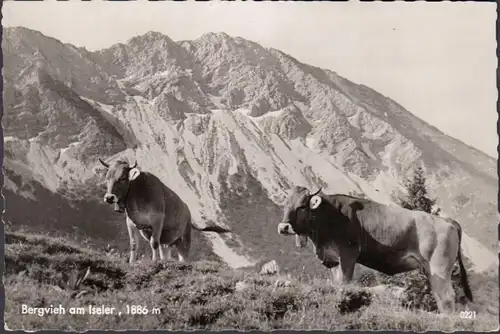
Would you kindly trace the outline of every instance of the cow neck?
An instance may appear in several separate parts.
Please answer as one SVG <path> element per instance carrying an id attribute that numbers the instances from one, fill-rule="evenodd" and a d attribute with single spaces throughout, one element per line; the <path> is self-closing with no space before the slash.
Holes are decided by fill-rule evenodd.
<path id="1" fill-rule="evenodd" d="M 315 244 L 317 244 L 319 239 L 318 236 L 319 234 L 314 223 L 315 217 L 314 219 L 313 213 L 311 208 L 308 208 L 308 220 L 309 226 L 311 226 L 310 234 L 309 236 L 311 240 Z"/>
<path id="2" fill-rule="evenodd" d="M 135 181 L 135 180 L 133 181 L 129 181 L 129 183 L 127 189 L 127 190 L 124 197 L 123 196 L 123 200 L 122 200 L 126 208 L 127 199 L 130 191 L 131 183 Z"/>
<path id="3" fill-rule="evenodd" d="M 308 219 L 309 223 L 313 223 L 312 222 L 314 219 L 313 214 L 313 210 L 308 204 L 307 208 L 308 214 Z M 311 195 L 310 195 L 307 202 L 310 203 L 311 200 L 313 196 Z M 316 208 L 317 209 L 320 207 Z"/>
<path id="4" fill-rule="evenodd" d="M 319 207 L 313 210 L 313 209 L 308 206 L 307 209 L 309 226 L 311 226 L 312 227 L 311 232 L 309 236 L 311 240 L 315 244 L 319 243 L 319 234 L 321 234 L 317 231 L 317 227 L 314 224 L 316 217 L 313 211 L 318 209 Z M 309 203 L 311 199 L 314 196 L 310 196 L 308 202 Z"/>

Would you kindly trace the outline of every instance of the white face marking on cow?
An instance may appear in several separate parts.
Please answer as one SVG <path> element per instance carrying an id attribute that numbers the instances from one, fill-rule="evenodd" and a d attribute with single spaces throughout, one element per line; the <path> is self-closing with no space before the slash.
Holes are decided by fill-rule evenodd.
<path id="1" fill-rule="evenodd" d="M 132 181 L 136 179 L 140 174 L 140 173 L 139 169 L 135 168 L 132 168 L 129 172 L 129 181 Z"/>
<path id="2" fill-rule="evenodd" d="M 314 209 L 318 208 L 322 201 L 321 197 L 316 195 L 310 199 L 310 208 L 314 210 Z"/>

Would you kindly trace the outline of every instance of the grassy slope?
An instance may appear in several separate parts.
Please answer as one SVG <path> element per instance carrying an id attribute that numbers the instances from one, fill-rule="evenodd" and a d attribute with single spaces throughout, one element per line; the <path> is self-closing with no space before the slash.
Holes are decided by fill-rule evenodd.
<path id="1" fill-rule="evenodd" d="M 342 291 L 330 286 L 322 279 L 315 279 L 307 283 L 300 283 L 291 278 L 292 287 L 274 289 L 275 277 L 264 277 L 250 271 L 234 271 L 217 262 L 205 261 L 196 261 L 190 264 L 182 264 L 174 262 L 152 264 L 148 261 L 142 261 L 130 268 L 121 256 L 113 257 L 53 238 L 19 233 L 7 233 L 5 286 L 6 296 L 5 322 L 10 329 L 53 329 L 74 330 L 97 329 L 201 329 L 216 330 L 234 328 L 243 330 L 302 329 L 363 329 L 367 330 L 392 329 L 421 331 L 438 329 L 443 331 L 460 330 L 491 330 L 498 327 L 498 316 L 479 313 L 477 320 L 462 320 L 456 315 L 452 317 L 441 317 L 435 314 L 404 309 L 386 296 L 375 296 L 360 287 L 351 286 Z M 125 311 L 125 304 L 146 306 L 150 310 L 155 307 L 160 309 L 160 314 L 136 315 L 47 315 L 43 317 L 36 315 L 20 315 L 20 308 L 23 303 L 33 307 L 44 307 L 61 304 L 65 308 L 104 304 Z M 70 297 L 71 291 L 59 290 L 56 286 L 61 274 L 91 266 L 91 273 L 81 288 L 92 292 L 76 299 Z M 235 291 L 235 283 L 244 280 L 249 286 L 245 291 Z"/>

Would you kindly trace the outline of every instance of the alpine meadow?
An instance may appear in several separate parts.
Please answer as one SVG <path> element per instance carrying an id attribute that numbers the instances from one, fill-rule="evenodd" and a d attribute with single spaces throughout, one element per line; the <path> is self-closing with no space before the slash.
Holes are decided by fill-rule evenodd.
<path id="1" fill-rule="evenodd" d="M 498 180 L 496 159 L 446 134 L 412 114 L 393 99 L 330 70 L 308 65 L 281 51 L 223 33 L 207 33 L 196 39 L 176 41 L 154 30 L 98 51 L 65 43 L 26 27 L 3 28 L 3 101 L 5 229 L 5 322 L 8 329 L 113 330 L 139 329 L 190 330 L 217 330 L 230 329 L 269 331 L 277 329 L 456 331 L 489 331 L 498 329 Z M 397 207 L 417 169 L 430 199 L 435 199 L 434 214 L 457 220 L 463 231 L 461 247 L 474 303 L 465 300 L 458 272 L 452 272 L 458 310 L 449 316 L 438 313 L 427 280 L 419 271 L 388 276 L 357 263 L 353 281 L 339 286 L 332 281 L 331 271 L 316 257 L 313 243 L 298 249 L 295 238 L 280 235 L 277 230 L 290 188 L 300 186 L 327 194 L 345 194 Z M 213 225 L 231 231 L 226 233 L 192 231 L 191 252 L 186 263 L 173 259 L 152 262 L 149 241 L 140 240 L 137 263 L 129 264 L 130 244 L 125 215 L 105 202 L 107 170 L 98 158 L 110 164 L 123 159 L 143 172 L 151 172 L 186 203 L 197 230 Z M 50 309 L 62 306 L 63 314 L 23 313 L 23 307 Z M 88 306 L 116 308 L 113 314 L 92 313 Z M 70 308 L 82 308 L 85 314 L 71 315 Z"/>

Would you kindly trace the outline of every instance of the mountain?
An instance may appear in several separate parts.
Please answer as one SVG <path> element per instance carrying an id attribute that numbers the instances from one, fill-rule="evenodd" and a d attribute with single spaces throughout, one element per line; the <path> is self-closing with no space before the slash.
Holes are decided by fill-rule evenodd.
<path id="1" fill-rule="evenodd" d="M 309 249 L 297 251 L 292 238 L 277 236 L 276 227 L 282 216 L 281 205 L 287 190 L 293 185 L 304 185 L 314 190 L 322 186 L 325 193 L 342 193 L 362 195 L 384 203 L 392 203 L 392 195 L 401 191 L 401 183 L 420 163 L 425 167 L 431 193 L 438 198 L 438 206 L 448 215 L 458 220 L 464 228 L 464 250 L 479 272 L 497 265 L 497 176 L 495 159 L 445 134 L 415 116 L 398 103 L 368 87 L 354 83 L 334 72 L 305 64 L 278 50 L 265 48 L 251 41 L 221 33 L 208 33 L 193 41 L 174 41 L 161 33 L 151 32 L 95 52 L 63 43 L 32 30 L 17 27 L 4 29 L 2 45 L 5 62 L 4 77 L 5 195 L 7 208 L 4 218 L 12 225 L 103 243 L 117 244 L 124 252 L 128 246 L 124 218 L 102 203 L 104 187 L 98 156 L 109 161 L 124 157 L 155 174 L 188 203 L 197 226 L 213 222 L 228 226 L 235 232 L 227 235 L 196 234 L 195 258 L 218 257 L 234 267 L 254 265 L 269 259 L 276 259 L 284 269 L 300 275 L 315 272 L 322 275 L 326 272 Z"/>

